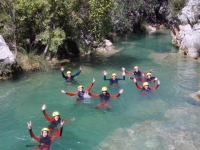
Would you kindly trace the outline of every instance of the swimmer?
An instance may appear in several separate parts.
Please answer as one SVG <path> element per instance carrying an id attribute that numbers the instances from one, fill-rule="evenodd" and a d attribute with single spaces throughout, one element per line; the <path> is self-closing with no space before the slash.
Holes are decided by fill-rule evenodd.
<path id="1" fill-rule="evenodd" d="M 81 72 L 82 70 L 82 66 L 80 66 L 79 70 L 75 75 L 71 75 L 71 71 L 67 71 L 65 76 L 64 73 L 64 67 L 61 67 L 62 77 L 66 79 L 67 82 L 69 82 L 73 81 L 74 77 L 78 76 Z"/>
<path id="2" fill-rule="evenodd" d="M 102 87 L 102 93 L 100 94 L 94 94 L 90 93 L 90 96 L 95 97 L 100 97 L 100 102 L 101 103 L 97 104 L 96 108 L 99 108 L 97 109 L 102 108 L 109 108 L 109 99 L 112 98 L 117 98 L 123 93 L 123 89 L 120 89 L 118 94 L 112 95 L 114 94 L 109 94 L 108 91 L 107 87 Z"/>
<path id="3" fill-rule="evenodd" d="M 57 134 L 58 130 L 55 128 L 59 125 L 57 124 L 60 124 L 61 120 L 65 122 L 70 122 L 75 120 L 75 118 L 70 119 L 66 119 L 62 120 L 60 117 L 60 113 L 57 111 L 53 112 L 52 117 L 51 117 L 47 114 L 45 108 L 46 110 L 46 106 L 45 103 L 42 107 L 42 110 L 45 117 L 50 123 L 50 126 L 49 124 L 48 128 L 50 131 L 51 135 L 53 135 Z"/>
<path id="4" fill-rule="evenodd" d="M 155 81 L 159 79 L 156 77 L 152 77 L 152 74 L 151 73 L 147 73 L 146 77 L 141 78 L 141 82 L 155 82 Z M 131 77 L 129 78 L 132 80 L 135 78 Z"/>
<path id="5" fill-rule="evenodd" d="M 138 89 L 146 91 L 155 90 L 159 87 L 160 83 L 159 79 L 157 82 L 157 85 L 153 87 L 149 87 L 149 83 L 148 82 L 144 82 L 143 85 L 143 86 L 138 85 L 136 78 L 134 78 L 134 82 L 136 85 L 136 86 Z"/>
<path id="6" fill-rule="evenodd" d="M 51 148 L 50 149 L 51 142 L 57 138 L 61 137 L 63 129 L 64 121 L 61 121 L 60 124 L 60 131 L 56 134 L 58 135 L 52 136 L 48 135 L 50 134 L 50 132 L 48 128 L 43 128 L 41 132 L 41 137 L 36 137 L 33 132 L 32 129 L 32 125 L 31 121 L 29 122 L 27 122 L 29 131 L 31 138 L 32 138 L 39 142 L 40 143 L 38 147 L 34 150 L 50 150 Z"/>
<path id="7" fill-rule="evenodd" d="M 84 91 L 84 87 L 82 85 L 78 86 L 78 92 L 72 93 L 74 92 L 67 92 L 63 90 L 61 90 L 61 93 L 66 94 L 70 96 L 78 96 L 77 101 L 76 99 L 76 103 L 80 103 L 82 99 L 83 101 L 85 99 L 85 95 L 88 94 L 89 96 L 90 91 L 92 88 L 94 84 L 95 80 L 93 77 L 93 80 L 91 84 L 89 86 L 86 91 Z"/>
<path id="8" fill-rule="evenodd" d="M 137 80 L 140 80 L 143 75 L 144 77 L 144 74 L 149 72 L 150 73 L 154 72 L 153 71 L 153 69 L 147 72 L 141 72 L 138 67 L 139 66 L 135 66 L 134 68 L 134 72 L 130 72 L 126 71 L 124 67 L 122 67 L 122 70 L 125 70 L 125 74 L 133 74 Z"/>
<path id="9" fill-rule="evenodd" d="M 105 70 L 104 73 L 104 80 L 109 80 L 111 85 L 117 85 L 119 80 L 125 80 L 125 70 L 123 70 L 122 74 L 123 78 L 122 79 L 118 78 L 117 77 L 116 73 L 114 73 L 112 74 L 112 78 L 108 79 L 106 79 L 107 72 Z"/>

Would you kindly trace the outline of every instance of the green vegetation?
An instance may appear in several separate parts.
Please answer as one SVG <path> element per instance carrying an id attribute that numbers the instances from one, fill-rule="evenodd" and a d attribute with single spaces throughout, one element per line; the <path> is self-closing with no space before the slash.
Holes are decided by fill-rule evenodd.
<path id="1" fill-rule="evenodd" d="M 187 1 L 188 0 L 171 0 L 169 1 L 168 10 L 169 14 L 169 18 L 172 18 L 176 15 L 180 13 L 181 13 L 181 11 L 185 5 Z"/>
<path id="2" fill-rule="evenodd" d="M 64 0 L 60 1 L 56 0 L 50 0 L 46 1 L 40 0 L 4 0 L 0 2 L 0 35 L 1 33 L 17 58 L 21 62 L 26 62 L 25 60 L 30 59 L 30 63 L 24 63 L 23 68 L 31 68 L 34 60 L 33 56 L 35 56 L 36 60 L 44 59 L 48 56 L 50 59 L 54 57 L 58 59 L 73 57 L 88 53 L 101 42 L 106 38 L 111 38 L 112 35 L 136 32 L 146 32 L 146 23 L 151 16 L 155 15 L 155 9 L 158 5 L 160 0 L 85 0 Z M 39 70 L 47 70 L 43 68 L 50 68 L 41 60 L 41 64 L 45 67 L 38 67 Z M 25 66 L 25 65 L 29 64 L 29 67 Z"/>

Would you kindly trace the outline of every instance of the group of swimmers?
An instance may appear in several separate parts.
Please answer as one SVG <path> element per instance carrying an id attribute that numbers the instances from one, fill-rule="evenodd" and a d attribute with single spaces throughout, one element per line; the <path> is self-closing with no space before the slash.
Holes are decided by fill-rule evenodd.
<path id="1" fill-rule="evenodd" d="M 47 128 L 43 128 L 41 131 L 41 137 L 36 137 L 33 132 L 32 129 L 32 125 L 31 121 L 27 123 L 31 137 L 40 143 L 38 147 L 34 150 L 48 150 L 50 149 L 50 145 L 53 140 L 60 137 L 62 134 L 64 122 L 69 122 L 74 120 L 76 118 L 62 120 L 60 117 L 60 113 L 57 111 L 53 112 L 51 117 L 46 113 L 45 108 L 46 110 L 46 106 L 45 104 L 42 106 L 42 110 L 45 117 L 50 123 L 50 124 Z M 125 75 L 127 74 L 134 75 L 134 77 L 130 77 L 130 79 L 134 81 L 135 84 L 138 89 L 146 91 L 155 90 L 159 87 L 160 83 L 160 82 L 157 77 L 153 77 L 152 74 L 153 70 L 152 70 L 145 72 L 141 72 L 138 67 L 139 66 L 135 66 L 133 72 L 126 71 L 124 67 L 122 67 L 122 74 L 123 78 L 117 78 L 116 72 L 112 74 L 112 78 L 108 79 L 106 77 L 107 73 L 108 72 L 104 71 L 104 80 L 109 80 L 110 84 L 115 85 L 117 85 L 119 80 L 125 80 Z M 112 98 L 117 98 L 123 93 L 123 89 L 120 89 L 118 93 L 116 94 L 109 94 L 108 89 L 107 87 L 102 87 L 102 92 L 99 94 L 94 94 L 90 92 L 95 82 L 95 81 L 94 77 L 92 82 L 86 90 L 83 89 L 85 88 L 81 85 L 78 86 L 78 91 L 76 92 L 67 92 L 61 89 L 61 93 L 66 94 L 70 96 L 77 96 L 76 102 L 77 104 L 84 100 L 86 96 L 87 97 L 100 97 L 100 103 L 97 104 L 96 108 L 101 109 L 101 108 L 105 108 L 105 109 L 109 108 L 109 99 Z M 74 75 L 72 75 L 71 71 L 67 71 L 65 76 L 64 69 L 65 71 L 64 67 L 61 67 L 61 69 L 62 77 L 66 79 L 67 82 L 72 82 L 76 76 L 80 74 L 82 70 L 82 66 L 80 66 L 79 71 Z M 156 84 L 153 88 L 149 86 L 149 82 L 154 82 L 157 81 L 157 86 Z M 143 83 L 142 87 L 137 82 L 139 81 Z M 60 128 L 58 131 L 57 127 L 60 123 Z"/>

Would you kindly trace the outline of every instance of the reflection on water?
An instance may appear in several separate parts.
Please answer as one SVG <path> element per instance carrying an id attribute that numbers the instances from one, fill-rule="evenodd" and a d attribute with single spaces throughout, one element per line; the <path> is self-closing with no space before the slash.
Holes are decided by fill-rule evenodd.
<path id="1" fill-rule="evenodd" d="M 55 111 L 59 111 L 63 119 L 72 118 L 76 118 L 74 122 L 65 123 L 62 137 L 52 143 L 52 150 L 120 150 L 124 149 L 129 150 L 194 150 L 199 149 L 200 138 L 199 129 L 200 119 L 199 104 L 192 100 L 189 95 L 200 89 L 200 67 L 199 62 L 176 54 L 177 50 L 171 45 L 171 39 L 170 34 L 166 31 L 156 35 L 139 35 L 131 36 L 126 39 L 122 39 L 115 45 L 120 51 L 113 55 L 95 53 L 85 59 L 83 58 L 64 67 L 76 73 L 78 67 L 82 65 L 83 69 L 80 75 L 75 79 L 73 83 L 66 83 L 62 77 L 59 69 L 48 72 L 32 73 L 15 80 L 2 81 L 0 88 L 0 121 L 0 142 L 1 140 L 0 149 L 5 150 L 11 150 L 15 149 L 26 150 L 33 150 L 38 143 L 31 139 L 27 127 L 27 122 L 31 120 L 33 125 L 33 129 L 36 136 L 39 136 L 42 128 L 49 125 L 44 116 L 41 109 L 42 105 L 46 103 L 48 115 Z M 143 92 L 137 89 L 133 81 L 129 79 L 130 75 L 126 75 L 126 80 L 119 82 L 118 86 L 111 86 L 108 82 L 103 80 L 103 71 L 105 70 L 110 74 L 114 72 L 121 77 L 121 66 L 125 67 L 129 71 L 133 71 L 133 67 L 137 65 L 141 71 L 154 69 L 153 76 L 157 76 L 161 83 L 158 89 L 144 94 Z M 88 98 L 82 102 L 84 103 L 76 104 L 77 97 L 62 94 L 61 90 L 72 92 L 76 92 L 79 85 L 89 86 L 94 77 L 96 81 L 90 93 L 101 93 L 101 87 L 107 86 L 110 94 L 117 94 L 120 88 L 125 90 L 117 99 L 110 98 L 110 111 L 95 109 L 100 100 L 98 96 L 89 98 L 89 95 L 84 95 Z M 157 83 L 150 83 L 153 86 Z M 27 148 L 26 145 L 32 145 Z"/>

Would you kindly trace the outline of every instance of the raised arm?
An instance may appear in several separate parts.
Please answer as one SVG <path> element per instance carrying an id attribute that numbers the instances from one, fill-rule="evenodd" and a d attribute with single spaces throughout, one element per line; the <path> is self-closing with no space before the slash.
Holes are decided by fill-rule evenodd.
<path id="1" fill-rule="evenodd" d="M 152 90 L 155 90 L 159 87 L 160 83 L 159 79 L 157 82 L 157 85 L 153 87 L 149 88 Z"/>
<path id="2" fill-rule="evenodd" d="M 40 138 L 35 136 L 32 130 L 32 126 L 31 121 L 29 122 L 27 122 L 29 130 L 29 131 L 31 138 L 32 138 L 39 142 L 40 140 Z"/>
<path id="3" fill-rule="evenodd" d="M 92 88 L 94 84 L 95 80 L 93 77 L 93 81 L 89 86 L 86 91 L 86 92 L 90 92 L 90 91 Z"/>
<path id="4" fill-rule="evenodd" d="M 153 69 L 150 70 L 146 72 L 142 72 L 143 74 L 152 73 L 153 71 Z"/>
<path id="5" fill-rule="evenodd" d="M 61 120 L 60 125 L 60 130 L 56 135 L 51 137 L 51 141 L 56 140 L 54 139 L 58 138 L 62 136 L 64 121 L 62 120 Z"/>
<path id="6" fill-rule="evenodd" d="M 76 93 L 71 92 L 67 92 L 63 90 L 61 90 L 61 93 L 66 94 L 70 96 L 77 96 L 78 95 L 77 91 Z"/>
<path id="7" fill-rule="evenodd" d="M 78 76 L 81 72 L 82 70 L 82 66 L 80 66 L 79 71 L 74 75 L 72 76 L 74 77 Z"/>
<path id="8" fill-rule="evenodd" d="M 52 118 L 46 113 L 45 108 L 46 110 L 46 106 L 45 103 L 42 107 L 42 110 L 45 117 L 48 121 L 52 122 L 53 120 L 53 118 Z"/>
<path id="9" fill-rule="evenodd" d="M 99 97 L 101 95 L 99 94 L 94 94 L 90 93 L 88 94 L 92 97 Z"/>
<path id="10" fill-rule="evenodd" d="M 110 97 L 113 98 L 117 98 L 123 93 L 123 89 L 120 89 L 118 94 L 112 95 L 114 94 L 110 94 Z"/>
<path id="11" fill-rule="evenodd" d="M 106 79 L 107 72 L 105 70 L 104 73 L 104 80 L 109 80 L 111 79 Z"/>
<path id="12" fill-rule="evenodd" d="M 68 78 L 68 77 L 64 75 L 64 67 L 62 65 L 61 69 L 62 77 L 66 79 Z"/>
<path id="13" fill-rule="evenodd" d="M 70 118 L 72 119 L 63 119 L 64 122 L 70 122 L 75 120 L 75 118 Z"/>
<path id="14" fill-rule="evenodd" d="M 116 78 L 119 80 L 125 80 L 125 72 L 122 73 L 123 78 L 119 79 L 121 78 Z"/>
<path id="15" fill-rule="evenodd" d="M 136 78 L 132 79 L 134 80 L 134 84 L 135 83 L 137 88 L 142 90 L 144 88 L 142 86 L 138 85 Z"/>

